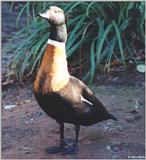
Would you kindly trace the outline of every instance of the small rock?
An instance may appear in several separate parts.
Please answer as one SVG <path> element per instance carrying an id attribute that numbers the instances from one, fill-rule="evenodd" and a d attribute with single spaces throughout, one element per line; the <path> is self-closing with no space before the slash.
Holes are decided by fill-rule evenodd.
<path id="1" fill-rule="evenodd" d="M 30 153 L 30 151 L 25 151 L 24 154 L 26 154 Z"/>
<path id="2" fill-rule="evenodd" d="M 110 145 L 106 147 L 107 149 L 107 150 L 111 151 L 111 146 Z"/>
<path id="3" fill-rule="evenodd" d="M 124 132 L 124 128 L 120 125 L 117 125 L 116 127 L 118 130 L 122 132 L 123 130 Z"/>
<path id="4" fill-rule="evenodd" d="M 15 105 L 7 105 L 3 107 L 3 108 L 7 110 L 7 109 L 11 109 L 17 106 Z"/>
<path id="5" fill-rule="evenodd" d="M 105 126 L 104 124 L 104 129 L 107 130 L 111 130 L 115 128 L 115 124 L 111 122 L 108 122 Z"/>
<path id="6" fill-rule="evenodd" d="M 134 121 L 134 117 L 132 116 L 127 116 L 126 121 L 129 122 L 133 122 Z"/>
<path id="7" fill-rule="evenodd" d="M 36 118 L 40 118 L 44 116 L 46 114 L 43 112 L 37 112 L 33 114 L 33 117 Z"/>
<path id="8" fill-rule="evenodd" d="M 142 118 L 141 117 L 140 115 L 137 116 L 136 117 L 135 115 L 134 120 L 138 120 Z"/>
<path id="9" fill-rule="evenodd" d="M 111 146 L 111 148 L 113 152 L 117 152 L 120 151 L 120 147 L 118 146 L 113 146 L 115 145 Z"/>
<path id="10" fill-rule="evenodd" d="M 113 82 L 115 82 L 118 78 L 119 77 L 115 77 L 114 79 L 113 77 Z"/>
<path id="11" fill-rule="evenodd" d="M 107 146 L 107 149 L 112 153 L 114 153 L 119 151 L 123 148 L 121 148 L 121 144 L 115 144 Z"/>
<path id="12" fill-rule="evenodd" d="M 13 116 L 13 115 L 9 117 L 11 118 L 15 117 Z"/>
<path id="13" fill-rule="evenodd" d="M 34 122 L 34 118 L 32 117 L 26 116 L 28 117 L 25 117 L 23 118 L 23 122 L 26 124 L 30 124 Z"/>
<path id="14" fill-rule="evenodd" d="M 135 109 L 131 111 L 130 112 L 130 113 L 137 114 L 139 112 Z"/>
<path id="15" fill-rule="evenodd" d="M 32 118 L 29 120 L 33 121 L 35 119 Z"/>
<path id="16" fill-rule="evenodd" d="M 19 149 L 22 153 L 27 154 L 31 152 L 30 150 L 31 149 L 27 147 L 23 147 Z"/>
<path id="17" fill-rule="evenodd" d="M 129 112 L 134 114 L 138 113 L 138 109 L 140 105 L 139 106 L 139 101 L 137 100 L 135 100 L 135 105 L 133 106 L 133 110 Z"/>

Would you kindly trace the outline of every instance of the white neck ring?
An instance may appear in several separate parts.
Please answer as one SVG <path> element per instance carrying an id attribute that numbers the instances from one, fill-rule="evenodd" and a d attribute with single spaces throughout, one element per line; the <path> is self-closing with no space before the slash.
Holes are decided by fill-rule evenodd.
<path id="1" fill-rule="evenodd" d="M 48 39 L 47 43 L 57 47 L 65 47 L 65 42 L 61 42 L 49 39 Z"/>

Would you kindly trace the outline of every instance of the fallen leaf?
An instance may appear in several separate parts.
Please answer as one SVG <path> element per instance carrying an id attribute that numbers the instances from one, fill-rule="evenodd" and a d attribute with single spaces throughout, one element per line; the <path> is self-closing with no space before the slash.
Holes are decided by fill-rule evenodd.
<path id="1" fill-rule="evenodd" d="M 18 101 L 17 102 L 17 103 L 15 104 L 20 105 L 31 102 L 31 99 L 26 100 Z"/>

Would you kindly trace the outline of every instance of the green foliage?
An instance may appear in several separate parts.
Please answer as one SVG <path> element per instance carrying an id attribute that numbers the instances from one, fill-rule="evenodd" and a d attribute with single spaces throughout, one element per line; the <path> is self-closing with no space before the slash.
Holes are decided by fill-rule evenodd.
<path id="1" fill-rule="evenodd" d="M 144 9 L 145 11 L 145 6 L 144 2 L 87 2 L 81 2 L 83 1 L 75 2 L 30 2 L 30 1 L 20 6 L 20 11 L 17 18 L 16 24 L 17 28 L 21 17 L 24 12 L 27 14 L 27 25 L 23 29 L 19 30 L 6 47 L 5 52 L 10 50 L 14 50 L 18 53 L 13 62 L 12 67 L 15 71 L 17 78 L 21 79 L 24 75 L 32 73 L 39 65 L 46 46 L 46 42 L 49 36 L 49 26 L 47 22 L 37 17 L 37 13 L 45 11 L 48 7 L 52 5 L 56 5 L 60 7 L 65 11 L 67 18 L 68 37 L 67 46 L 67 54 L 68 60 L 77 54 L 81 53 L 81 57 L 80 61 L 72 64 L 72 66 L 76 65 L 80 65 L 84 60 L 90 59 L 90 63 L 91 65 L 88 72 L 84 73 L 83 80 L 89 79 L 90 84 L 92 82 L 96 71 L 101 64 L 103 64 L 105 69 L 110 72 L 111 63 L 115 60 L 122 64 L 126 67 L 126 60 L 130 57 L 136 64 L 137 62 L 134 55 L 133 55 L 131 46 L 132 34 L 134 33 L 139 41 L 144 47 L 144 39 L 145 35 L 144 26 L 145 16 Z M 12 43 L 15 41 L 19 42 L 16 44 Z M 12 3 L 11 12 L 13 7 L 14 3 Z"/>
<path id="2" fill-rule="evenodd" d="M 145 64 L 140 64 L 136 66 L 137 71 L 142 72 L 140 73 L 144 73 L 146 69 L 145 66 Z"/>

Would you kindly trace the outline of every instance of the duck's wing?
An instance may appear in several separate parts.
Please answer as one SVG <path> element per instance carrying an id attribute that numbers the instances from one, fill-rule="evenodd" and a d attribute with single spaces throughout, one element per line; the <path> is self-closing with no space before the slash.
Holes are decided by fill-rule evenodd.
<path id="1" fill-rule="evenodd" d="M 97 99 L 95 95 L 89 87 L 84 83 L 78 79 L 74 77 L 71 77 L 74 79 L 81 89 L 81 100 L 84 101 L 89 104 L 90 107 L 94 107 L 95 108 L 107 118 L 105 119 L 112 119 L 116 121 L 117 120 L 113 115 L 109 113 L 101 102 Z"/>
<path id="2" fill-rule="evenodd" d="M 84 101 L 89 104 L 95 106 L 99 107 L 103 107 L 103 104 L 97 99 L 95 95 L 89 87 L 84 83 L 80 80 L 72 76 L 71 77 L 71 81 L 73 82 L 80 88 L 81 92 L 80 91 L 81 96 L 81 100 Z"/>

